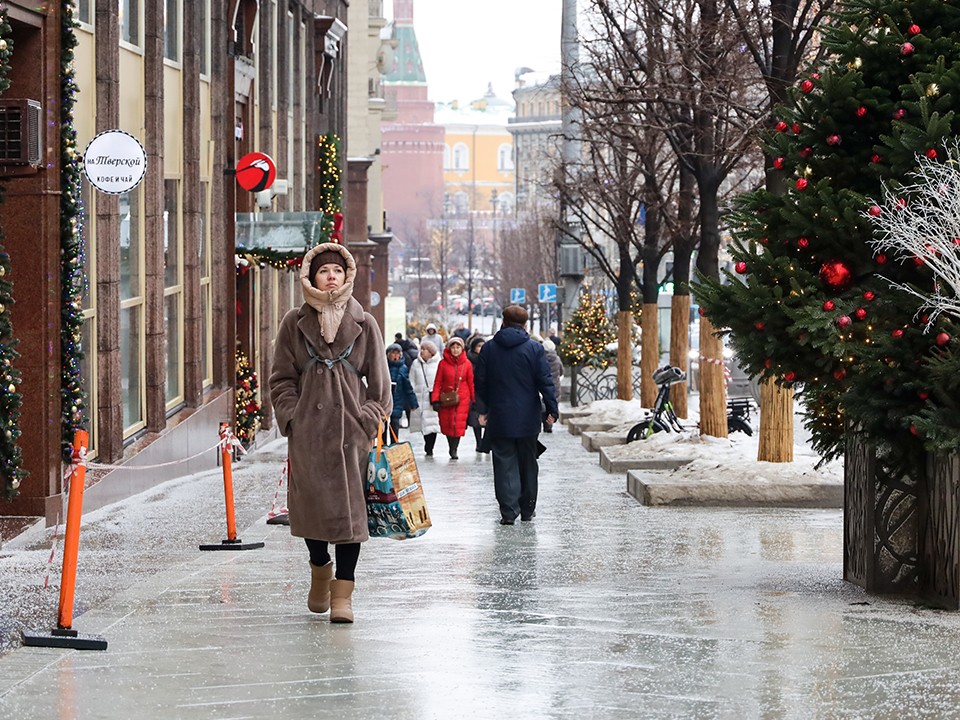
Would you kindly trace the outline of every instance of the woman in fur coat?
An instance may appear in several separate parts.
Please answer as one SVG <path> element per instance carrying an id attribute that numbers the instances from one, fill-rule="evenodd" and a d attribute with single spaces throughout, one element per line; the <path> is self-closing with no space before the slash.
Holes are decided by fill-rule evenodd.
<path id="1" fill-rule="evenodd" d="M 311 583 L 307 604 L 312 613 L 330 612 L 331 622 L 354 622 L 351 599 L 361 543 L 368 539 L 365 487 L 369 451 L 384 420 L 392 411 L 391 383 L 380 327 L 352 296 L 357 263 L 344 245 L 326 242 L 307 251 L 301 267 L 300 282 L 305 302 L 285 315 L 278 329 L 269 388 L 275 415 L 281 434 L 288 438 L 289 473 L 288 502 L 291 535 L 304 538 L 310 555 Z M 330 556 L 328 545 L 335 544 L 336 572 Z"/>
<path id="2" fill-rule="evenodd" d="M 439 414 L 431 407 L 431 395 L 434 385 L 440 361 L 440 357 L 436 347 L 432 342 L 425 340 L 421 344 L 419 357 L 414 360 L 410 368 L 410 379 L 419 404 L 420 422 L 420 429 L 424 438 L 424 449 L 426 457 L 431 457 L 440 428 Z"/>
<path id="3" fill-rule="evenodd" d="M 441 431 L 447 438 L 450 458 L 456 461 L 459 443 L 465 432 L 470 406 L 475 401 L 473 368 L 466 356 L 463 339 L 453 335 L 448 341 L 438 368 L 436 380 L 431 395 L 431 402 L 434 409 L 438 411 Z M 444 406 L 441 400 L 441 394 L 456 391 L 458 399 L 457 404 Z"/>

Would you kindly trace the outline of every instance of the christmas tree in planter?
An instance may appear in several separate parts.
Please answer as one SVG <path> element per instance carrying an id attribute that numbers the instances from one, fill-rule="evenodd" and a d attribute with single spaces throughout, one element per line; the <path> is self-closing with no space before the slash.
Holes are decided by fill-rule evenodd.
<path id="1" fill-rule="evenodd" d="M 907 192 L 886 209 L 877 204 L 884 181 L 895 192 L 917 167 L 919 157 L 944 158 L 946 141 L 960 130 L 960 0 L 850 0 L 843 5 L 825 40 L 832 62 L 797 83 L 795 110 L 785 110 L 767 140 L 775 167 L 783 171 L 788 188 L 781 194 L 761 190 L 742 197 L 733 220 L 735 273 L 728 275 L 729 285 L 706 282 L 698 293 L 702 307 L 717 326 L 728 327 L 740 361 L 750 373 L 798 384 L 815 446 L 826 458 L 847 454 L 848 513 L 884 514 L 889 527 L 870 527 L 868 542 L 891 543 L 915 533 L 916 473 L 925 466 L 925 444 L 915 422 L 932 398 L 925 361 L 942 351 L 935 338 L 954 335 L 945 316 L 930 333 L 914 299 L 889 283 L 932 289 L 933 275 L 923 258 L 892 257 L 871 248 L 875 233 L 871 218 L 909 206 Z M 907 566 L 916 553 L 906 538 L 903 556 L 889 559 L 888 578 L 897 589 L 909 590 L 917 575 Z M 875 452 L 877 473 L 859 500 L 851 491 L 850 476 Z M 862 453 L 852 445 L 852 428 L 871 445 Z M 867 563 L 876 561 L 869 549 Z"/>
<path id="2" fill-rule="evenodd" d="M 607 313 L 605 298 L 600 294 L 594 294 L 586 287 L 580 296 L 578 306 L 564 326 L 564 332 L 558 352 L 564 363 L 570 366 L 586 366 L 604 368 L 610 365 L 615 359 L 615 354 L 607 349 L 608 345 L 616 341 L 616 332 Z"/>

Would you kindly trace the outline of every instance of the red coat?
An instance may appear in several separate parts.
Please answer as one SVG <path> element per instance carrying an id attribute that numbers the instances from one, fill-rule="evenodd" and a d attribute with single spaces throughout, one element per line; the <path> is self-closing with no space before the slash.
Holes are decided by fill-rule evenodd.
<path id="1" fill-rule="evenodd" d="M 444 436 L 459 437 L 464 436 L 470 407 L 475 401 L 473 368 L 464 351 L 455 359 L 447 347 L 439 364 L 431 396 L 431 403 L 439 402 L 440 393 L 457 389 L 459 397 L 459 405 L 440 408 L 439 413 L 441 432 Z"/>

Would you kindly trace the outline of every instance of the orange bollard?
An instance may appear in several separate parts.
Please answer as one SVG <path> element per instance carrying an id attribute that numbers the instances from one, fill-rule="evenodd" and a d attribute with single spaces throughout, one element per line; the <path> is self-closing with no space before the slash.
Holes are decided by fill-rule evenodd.
<path id="1" fill-rule="evenodd" d="M 232 467 L 232 434 L 228 423 L 220 423 L 219 435 L 221 439 L 221 458 L 223 470 L 223 477 L 227 527 L 227 538 L 219 544 L 206 544 L 198 546 L 201 551 L 222 550 L 246 550 L 264 548 L 264 542 L 244 543 L 237 537 L 235 519 Z"/>
<path id="2" fill-rule="evenodd" d="M 84 460 L 88 444 L 88 432 L 77 429 L 74 436 L 73 451 L 73 461 L 74 467 L 70 485 L 65 533 L 57 627 L 48 632 L 39 634 L 22 632 L 24 645 L 33 646 L 102 650 L 107 649 L 107 642 L 101 638 L 93 636 L 81 636 L 72 629 L 80 530 L 86 466 Z"/>

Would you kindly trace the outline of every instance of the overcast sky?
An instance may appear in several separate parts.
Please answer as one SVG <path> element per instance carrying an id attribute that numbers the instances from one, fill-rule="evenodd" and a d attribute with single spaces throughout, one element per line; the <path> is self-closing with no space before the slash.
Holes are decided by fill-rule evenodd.
<path id="1" fill-rule="evenodd" d="M 562 0 L 486 0 L 468 3 L 461 0 L 414 0 L 414 24 L 423 61 L 431 99 L 437 101 L 459 100 L 465 102 L 481 97 L 491 81 L 497 96 L 508 99 L 515 86 L 514 73 L 518 67 L 528 67 L 536 71 L 560 72 L 560 27 Z M 393 0 L 384 0 L 386 16 L 393 17 Z"/>

